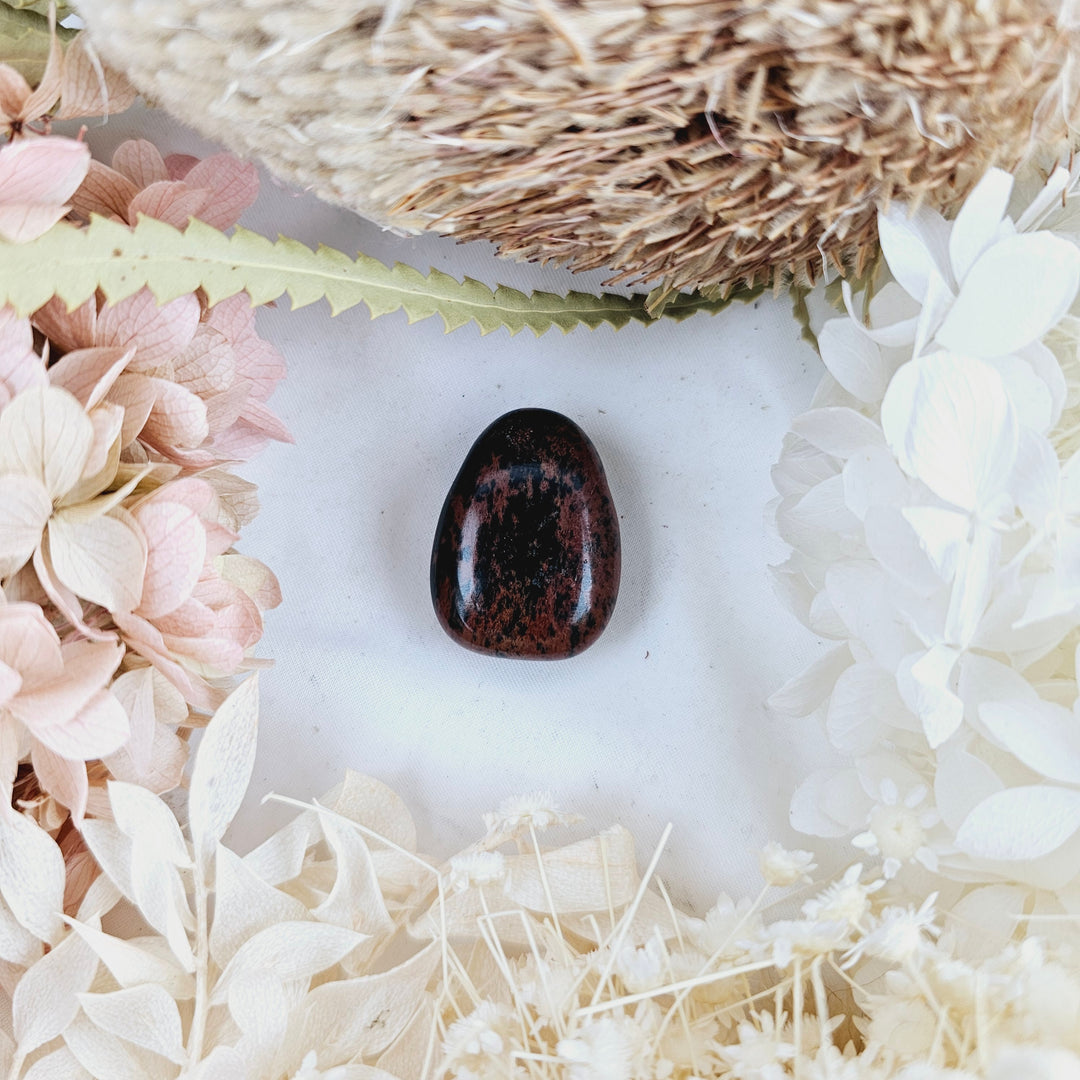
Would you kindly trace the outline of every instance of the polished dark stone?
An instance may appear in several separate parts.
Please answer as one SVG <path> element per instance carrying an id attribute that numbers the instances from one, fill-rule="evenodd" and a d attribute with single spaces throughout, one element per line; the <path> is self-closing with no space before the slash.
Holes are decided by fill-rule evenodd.
<path id="1" fill-rule="evenodd" d="M 589 439 L 573 421 L 553 411 L 523 408 L 500 417 L 480 435 L 464 461 L 443 506 L 432 552 L 431 591 L 438 620 L 454 639 L 470 649 L 502 656 L 535 659 L 562 659 L 580 652 L 593 643 L 607 625 L 616 601 L 620 576 L 620 542 L 618 520 L 600 459 Z"/>

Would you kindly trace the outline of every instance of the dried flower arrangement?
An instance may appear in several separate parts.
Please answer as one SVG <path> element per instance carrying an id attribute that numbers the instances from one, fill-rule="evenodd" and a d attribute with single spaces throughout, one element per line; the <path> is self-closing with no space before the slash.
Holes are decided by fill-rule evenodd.
<path id="1" fill-rule="evenodd" d="M 78 141 L 37 133 L 43 114 L 80 115 L 124 94 L 77 39 L 63 53 L 53 36 L 36 85 L 0 64 L 0 105 L 11 140 L 0 148 L 0 645 L 0 751 L 8 792 L 0 804 L 0 1073 L 14 1080 L 438 1080 L 442 1078 L 936 1080 L 1080 1075 L 1080 757 L 1076 720 L 1080 595 L 1074 563 L 1080 375 L 1080 196 L 1069 168 L 984 173 L 954 219 L 895 205 L 878 217 L 884 261 L 816 335 L 827 373 L 809 412 L 796 419 L 776 471 L 778 529 L 794 550 L 777 579 L 795 611 L 837 649 L 774 695 L 772 706 L 795 717 L 817 713 L 852 767 L 810 778 L 794 797 L 794 820 L 809 834 L 852 838 L 862 860 L 806 897 L 814 856 L 769 845 L 760 858 L 765 887 L 754 901 L 721 900 L 703 919 L 677 910 L 655 872 L 659 849 L 639 876 L 632 837 L 619 826 L 563 846 L 541 846 L 540 832 L 575 823 L 541 794 L 503 805 L 476 844 L 442 863 L 416 853 L 416 830 L 402 801 L 378 781 L 354 774 L 244 857 L 221 843 L 251 778 L 257 731 L 257 675 L 238 684 L 278 590 L 270 570 L 232 548 L 255 509 L 254 492 L 228 469 L 285 432 L 265 404 L 283 368 L 252 327 L 251 304 L 288 292 L 295 303 L 354 304 L 513 330 L 647 319 L 643 298 L 525 295 L 228 230 L 256 193 L 254 171 L 224 154 L 197 163 L 130 141 L 104 166 Z M 191 770 L 184 826 L 161 797 L 181 779 L 191 727 L 204 727 Z M 711 306 L 685 297 L 673 314 Z"/>
<path id="2" fill-rule="evenodd" d="M 494 241 L 507 255 L 582 268 L 615 268 L 618 281 L 662 281 L 661 290 L 728 289 L 788 275 L 801 283 L 829 264 L 857 263 L 874 245 L 876 211 L 895 197 L 953 210 L 989 165 L 1013 168 L 1037 141 L 1050 146 L 1064 140 L 1079 103 L 1070 57 L 1077 29 L 1075 5 L 1057 0 L 910 0 L 680 0 L 656 4 L 613 0 L 470 3 L 423 0 L 389 4 L 331 0 L 301 10 L 287 0 L 223 9 L 211 0 L 84 0 L 79 6 L 101 51 L 145 93 L 201 132 L 242 154 L 259 156 L 283 177 L 395 228 L 424 229 Z"/>
<path id="3" fill-rule="evenodd" d="M 93 873 L 80 830 L 85 817 L 107 809 L 106 783 L 117 778 L 162 793 L 180 784 L 188 753 L 187 736 L 221 701 L 233 677 L 255 665 L 251 653 L 262 632 L 262 611 L 280 601 L 275 577 L 264 565 L 232 550 L 240 529 L 257 512 L 254 489 L 227 468 L 287 433 L 265 404 L 285 369 L 275 349 L 256 335 L 250 303 L 240 297 L 212 306 L 192 290 L 161 307 L 145 289 L 111 305 L 92 290 L 87 301 L 72 309 L 53 299 L 24 319 L 11 306 L 0 309 L 0 622 L 3 806 L 15 804 L 58 840 L 70 865 L 66 904 L 77 904 Z M 10 250 L 34 241 L 63 217 L 155 215 L 185 225 L 194 211 L 225 228 L 256 198 L 256 171 L 225 154 L 208 159 L 164 158 L 142 141 L 123 144 L 109 168 L 93 160 L 79 140 L 35 135 L 31 126 L 63 96 L 56 117 L 100 113 L 106 100 L 132 100 L 111 74 L 103 83 L 79 38 L 63 52 L 55 39 L 36 90 L 11 66 L 1 66 L 3 122 L 14 137 L 0 148 L 0 237 Z"/>

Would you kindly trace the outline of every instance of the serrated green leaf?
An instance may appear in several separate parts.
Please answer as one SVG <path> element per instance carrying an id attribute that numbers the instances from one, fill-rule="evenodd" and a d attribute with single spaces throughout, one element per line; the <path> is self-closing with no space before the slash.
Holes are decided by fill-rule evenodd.
<path id="1" fill-rule="evenodd" d="M 606 323 L 619 329 L 631 321 L 651 323 L 644 294 L 632 296 L 571 292 L 564 296 L 540 290 L 529 294 L 501 285 L 494 290 L 470 277 L 460 281 L 436 269 L 425 275 L 398 262 L 392 268 L 362 253 L 354 259 L 321 244 L 315 251 L 295 240 L 279 236 L 275 242 L 240 227 L 230 236 L 194 219 L 184 232 L 155 219 L 142 217 L 135 228 L 96 216 L 85 230 L 63 222 L 29 244 L 0 244 L 0 304 L 9 303 L 23 315 L 33 312 L 55 294 L 73 308 L 101 289 L 109 301 L 118 301 L 147 285 L 161 304 L 201 287 L 212 304 L 245 290 L 257 305 L 287 294 L 295 309 L 325 297 L 333 314 L 364 302 L 374 317 L 403 309 L 410 323 L 438 314 L 448 332 L 473 321 L 485 335 L 504 326 L 512 335 L 528 328 L 538 336 L 555 326 L 567 332 L 582 324 L 592 329 Z M 664 314 L 680 320 L 700 311 L 717 312 L 731 301 L 679 295 L 668 302 Z M 738 295 L 743 301 L 761 293 L 761 288 Z"/>
<path id="2" fill-rule="evenodd" d="M 33 86 L 39 82 L 44 72 L 50 46 L 48 19 L 38 13 L 36 4 L 20 4 L 18 0 L 13 2 L 0 2 L 0 62 L 14 68 Z M 77 32 L 58 26 L 57 33 L 63 43 L 69 40 Z M 47 11 L 47 3 L 42 7 Z"/>

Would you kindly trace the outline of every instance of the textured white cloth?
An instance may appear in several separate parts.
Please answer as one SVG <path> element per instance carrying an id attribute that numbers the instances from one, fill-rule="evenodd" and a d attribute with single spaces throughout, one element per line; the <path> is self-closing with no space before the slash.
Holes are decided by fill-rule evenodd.
<path id="1" fill-rule="evenodd" d="M 819 731 L 768 715 L 763 700 L 820 648 L 773 595 L 766 566 L 785 557 L 766 520 L 771 467 L 791 418 L 807 407 L 821 370 L 782 297 L 687 322 L 510 340 L 504 331 L 484 338 L 471 326 L 445 337 L 437 319 L 409 327 L 401 313 L 372 322 L 361 308 L 331 319 L 324 303 L 290 314 L 287 302 L 259 314 L 260 329 L 285 354 L 290 374 L 271 403 L 296 436 L 296 446 L 275 446 L 238 472 L 259 484 L 263 509 L 241 538 L 241 550 L 268 563 L 280 577 L 285 604 L 268 615 L 260 654 L 277 662 L 262 678 L 261 741 L 252 789 L 233 838 L 244 849 L 292 813 L 258 801 L 268 790 L 308 800 L 334 785 L 345 766 L 372 774 L 399 790 L 415 812 L 424 849 L 445 856 L 479 835 L 481 813 L 510 795 L 546 789 L 596 829 L 618 821 L 636 833 L 643 864 L 668 820 L 675 826 L 659 871 L 678 902 L 708 907 L 718 891 L 756 892 L 758 849 L 770 838 L 799 843 L 787 825 L 787 804 L 795 784 L 828 754 Z M 527 662 L 483 657 L 459 648 L 437 625 L 429 594 L 430 549 L 442 501 L 471 443 L 492 419 L 522 405 L 555 408 L 580 423 L 601 454 L 622 525 L 623 573 L 619 602 L 607 631 L 589 651 L 564 662 Z M 399 239 L 362 220 L 266 181 L 258 205 L 243 218 L 247 227 L 485 280 L 558 291 L 597 287 L 603 275 L 580 277 L 497 261 L 488 250 L 434 239 Z M 89 143 L 105 160 L 124 137 L 149 136 L 163 152 L 209 153 L 214 149 L 160 115 L 135 112 L 90 130 Z"/>

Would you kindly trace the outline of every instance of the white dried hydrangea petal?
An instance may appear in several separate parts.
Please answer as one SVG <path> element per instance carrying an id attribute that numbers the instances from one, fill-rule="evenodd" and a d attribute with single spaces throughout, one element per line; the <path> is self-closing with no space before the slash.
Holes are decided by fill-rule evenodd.
<path id="1" fill-rule="evenodd" d="M 936 272 L 944 278 L 948 278 L 950 224 L 934 210 L 924 207 L 912 213 L 902 203 L 894 202 L 888 210 L 878 215 L 879 238 L 883 255 L 893 276 L 911 297 L 920 302 L 925 298 L 932 272 Z"/>
<path id="2" fill-rule="evenodd" d="M 994 240 L 1009 204 L 1014 182 L 1013 176 L 1003 170 L 994 168 L 989 170 L 969 194 L 952 224 L 949 239 L 949 256 L 957 282 L 962 285 L 967 273 L 978 258 Z"/>
<path id="3" fill-rule="evenodd" d="M 1008 483 L 1017 454 L 1019 433 L 1015 412 L 999 375 L 988 364 L 957 355 L 937 353 L 902 366 L 894 377 L 882 405 L 882 424 L 887 441 L 904 471 L 952 505 L 968 510 L 986 507 L 998 498 Z"/>
<path id="4" fill-rule="evenodd" d="M 993 245 L 971 267 L 958 296 L 936 335 L 942 347 L 957 353 L 988 358 L 1010 354 L 1041 338 L 1065 315 L 1080 289 L 1080 252 L 1074 244 L 1045 232 L 1011 236 Z"/>
<path id="5" fill-rule="evenodd" d="M 1022 763 L 1048 779 L 1068 784 L 1080 785 L 1080 728 L 1072 711 L 1046 701 L 1034 702 L 1022 708 L 1003 702 L 989 701 L 982 704 L 978 711 L 979 719 L 992 740 Z"/>
<path id="6" fill-rule="evenodd" d="M 973 808 L 957 832 L 956 843 L 960 851 L 977 858 L 1000 861 L 1020 861 L 1036 859 L 1058 849 L 1080 830 L 1080 790 L 1048 785 L 1027 785 L 1005 789 L 991 795 Z"/>

